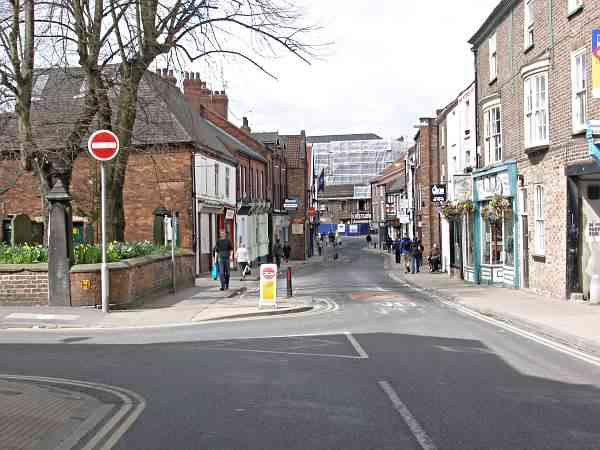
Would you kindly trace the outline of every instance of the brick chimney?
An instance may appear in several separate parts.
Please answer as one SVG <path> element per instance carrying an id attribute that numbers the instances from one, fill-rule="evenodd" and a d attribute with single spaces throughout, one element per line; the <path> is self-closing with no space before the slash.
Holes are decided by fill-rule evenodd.
<path id="1" fill-rule="evenodd" d="M 184 75 L 183 87 L 185 100 L 188 102 L 194 111 L 201 113 L 201 106 L 220 115 L 226 119 L 228 118 L 228 98 L 225 91 L 213 91 L 207 88 L 206 83 L 200 79 L 200 74 L 196 72 L 185 72 Z"/>
<path id="2" fill-rule="evenodd" d="M 158 68 L 156 72 L 162 78 L 170 83 L 174 85 L 176 85 L 177 81 L 177 79 L 174 75 L 174 71 L 172 70 L 166 69 L 162 69 Z"/>
<path id="3" fill-rule="evenodd" d="M 243 117 L 243 123 L 241 129 L 250 135 L 251 133 L 251 129 L 249 126 L 249 122 L 247 117 Z"/>

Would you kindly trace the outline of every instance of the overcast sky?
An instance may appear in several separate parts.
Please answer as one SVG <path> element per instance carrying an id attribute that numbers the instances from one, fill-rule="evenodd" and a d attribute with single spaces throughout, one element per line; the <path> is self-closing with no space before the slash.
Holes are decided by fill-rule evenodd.
<path id="1" fill-rule="evenodd" d="M 222 75 L 212 74 L 214 88 L 221 88 L 221 79 L 225 79 L 230 103 L 230 120 L 240 124 L 242 116 L 248 116 L 253 131 L 280 131 L 288 134 L 305 129 L 308 135 L 371 132 L 390 138 L 414 133 L 413 125 L 422 117 L 434 115 L 435 109 L 447 105 L 473 78 L 473 56 L 467 41 L 496 6 L 499 0 L 437 0 L 429 1 L 407 0 L 304 0 L 308 7 L 309 17 L 324 27 L 312 38 L 319 42 L 332 42 L 322 59 L 308 65 L 293 57 L 268 61 L 267 66 L 279 79 L 273 80 L 248 65 L 224 64 Z"/>

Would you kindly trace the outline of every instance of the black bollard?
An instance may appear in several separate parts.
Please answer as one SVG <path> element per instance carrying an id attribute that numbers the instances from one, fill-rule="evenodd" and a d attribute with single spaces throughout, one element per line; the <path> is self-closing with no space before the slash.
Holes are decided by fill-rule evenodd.
<path id="1" fill-rule="evenodd" d="M 292 271 L 290 267 L 288 267 L 287 270 L 287 298 L 291 298 L 293 296 L 292 289 Z"/>

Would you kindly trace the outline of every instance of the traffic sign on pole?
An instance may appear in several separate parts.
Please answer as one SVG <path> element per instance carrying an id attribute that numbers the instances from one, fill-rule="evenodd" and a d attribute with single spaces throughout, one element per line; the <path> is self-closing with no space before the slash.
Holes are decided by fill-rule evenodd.
<path id="1" fill-rule="evenodd" d="M 120 147 L 118 138 L 112 131 L 106 130 L 98 130 L 91 135 L 88 141 L 88 150 L 92 157 L 102 162 L 109 161 L 116 157 Z"/>
<path id="2" fill-rule="evenodd" d="M 88 141 L 88 151 L 92 157 L 101 162 L 101 223 L 102 227 L 101 240 L 101 251 L 102 255 L 101 270 L 101 289 L 102 309 L 105 313 L 109 312 L 108 291 L 108 273 L 106 259 L 106 170 L 106 162 L 111 160 L 117 156 L 120 146 L 118 137 L 112 131 L 106 130 L 98 130 L 91 135 Z"/>

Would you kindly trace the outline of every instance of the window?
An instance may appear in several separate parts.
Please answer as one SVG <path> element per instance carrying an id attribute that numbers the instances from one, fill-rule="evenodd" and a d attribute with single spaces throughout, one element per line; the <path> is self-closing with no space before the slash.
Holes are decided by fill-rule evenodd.
<path id="1" fill-rule="evenodd" d="M 496 32 L 488 39 L 489 58 L 490 82 L 494 81 L 497 77 L 497 52 L 496 43 L 497 45 Z"/>
<path id="2" fill-rule="evenodd" d="M 341 210 L 344 211 L 345 211 L 346 207 L 346 201 L 342 201 L 341 204 Z"/>
<path id="3" fill-rule="evenodd" d="M 545 253 L 544 219 L 544 191 L 542 185 L 537 185 L 535 188 L 535 200 L 534 204 L 535 220 L 535 253 L 538 255 L 544 255 Z"/>
<path id="4" fill-rule="evenodd" d="M 33 84 L 32 89 L 32 100 L 40 100 L 41 97 L 46 84 L 49 78 L 49 74 L 42 74 L 38 75 Z"/>
<path id="5" fill-rule="evenodd" d="M 533 4 L 534 0 L 524 0 L 524 47 L 526 50 L 534 45 L 534 17 Z"/>
<path id="6" fill-rule="evenodd" d="M 246 186 L 246 182 L 247 176 L 246 167 L 242 167 L 242 171 L 241 184 L 242 197 L 245 198 L 246 196 L 247 191 Z"/>
<path id="7" fill-rule="evenodd" d="M 501 115 L 500 106 L 499 105 L 488 108 L 484 112 L 484 141 L 486 153 L 486 162 L 489 164 L 503 160 L 502 159 L 502 148 L 501 125 Z"/>
<path id="8" fill-rule="evenodd" d="M 502 258 L 504 265 L 514 267 L 514 241 L 513 218 L 513 212 L 512 208 L 504 211 L 503 222 L 504 246 L 504 254 Z"/>
<path id="9" fill-rule="evenodd" d="M 568 0 L 568 12 L 569 14 L 573 13 L 581 7 L 583 6 L 583 0 Z"/>
<path id="10" fill-rule="evenodd" d="M 503 235 L 504 222 L 501 220 L 490 221 L 488 217 L 481 216 L 483 234 L 482 259 L 482 264 L 495 265 L 499 265 L 503 263 L 504 242 Z"/>
<path id="11" fill-rule="evenodd" d="M 225 169 L 225 194 L 226 198 L 229 198 L 230 194 L 230 169 L 231 168 L 227 167 Z"/>
<path id="12" fill-rule="evenodd" d="M 547 72 L 533 75 L 525 79 L 524 83 L 525 139 L 526 147 L 531 147 L 548 144 L 548 109 L 547 80 Z"/>
<path id="13" fill-rule="evenodd" d="M 571 63 L 572 71 L 572 118 L 573 130 L 575 132 L 584 130 L 586 125 L 587 82 L 587 77 L 585 59 L 586 49 L 580 49 L 572 55 Z"/>
<path id="14" fill-rule="evenodd" d="M 219 168 L 218 164 L 215 164 L 214 166 L 215 178 L 215 197 L 219 197 L 220 194 L 219 189 Z"/>
<path id="15" fill-rule="evenodd" d="M 467 213 L 466 218 L 466 265 L 472 267 L 474 263 L 473 253 L 474 237 L 474 228 L 473 219 L 474 215 Z"/>

